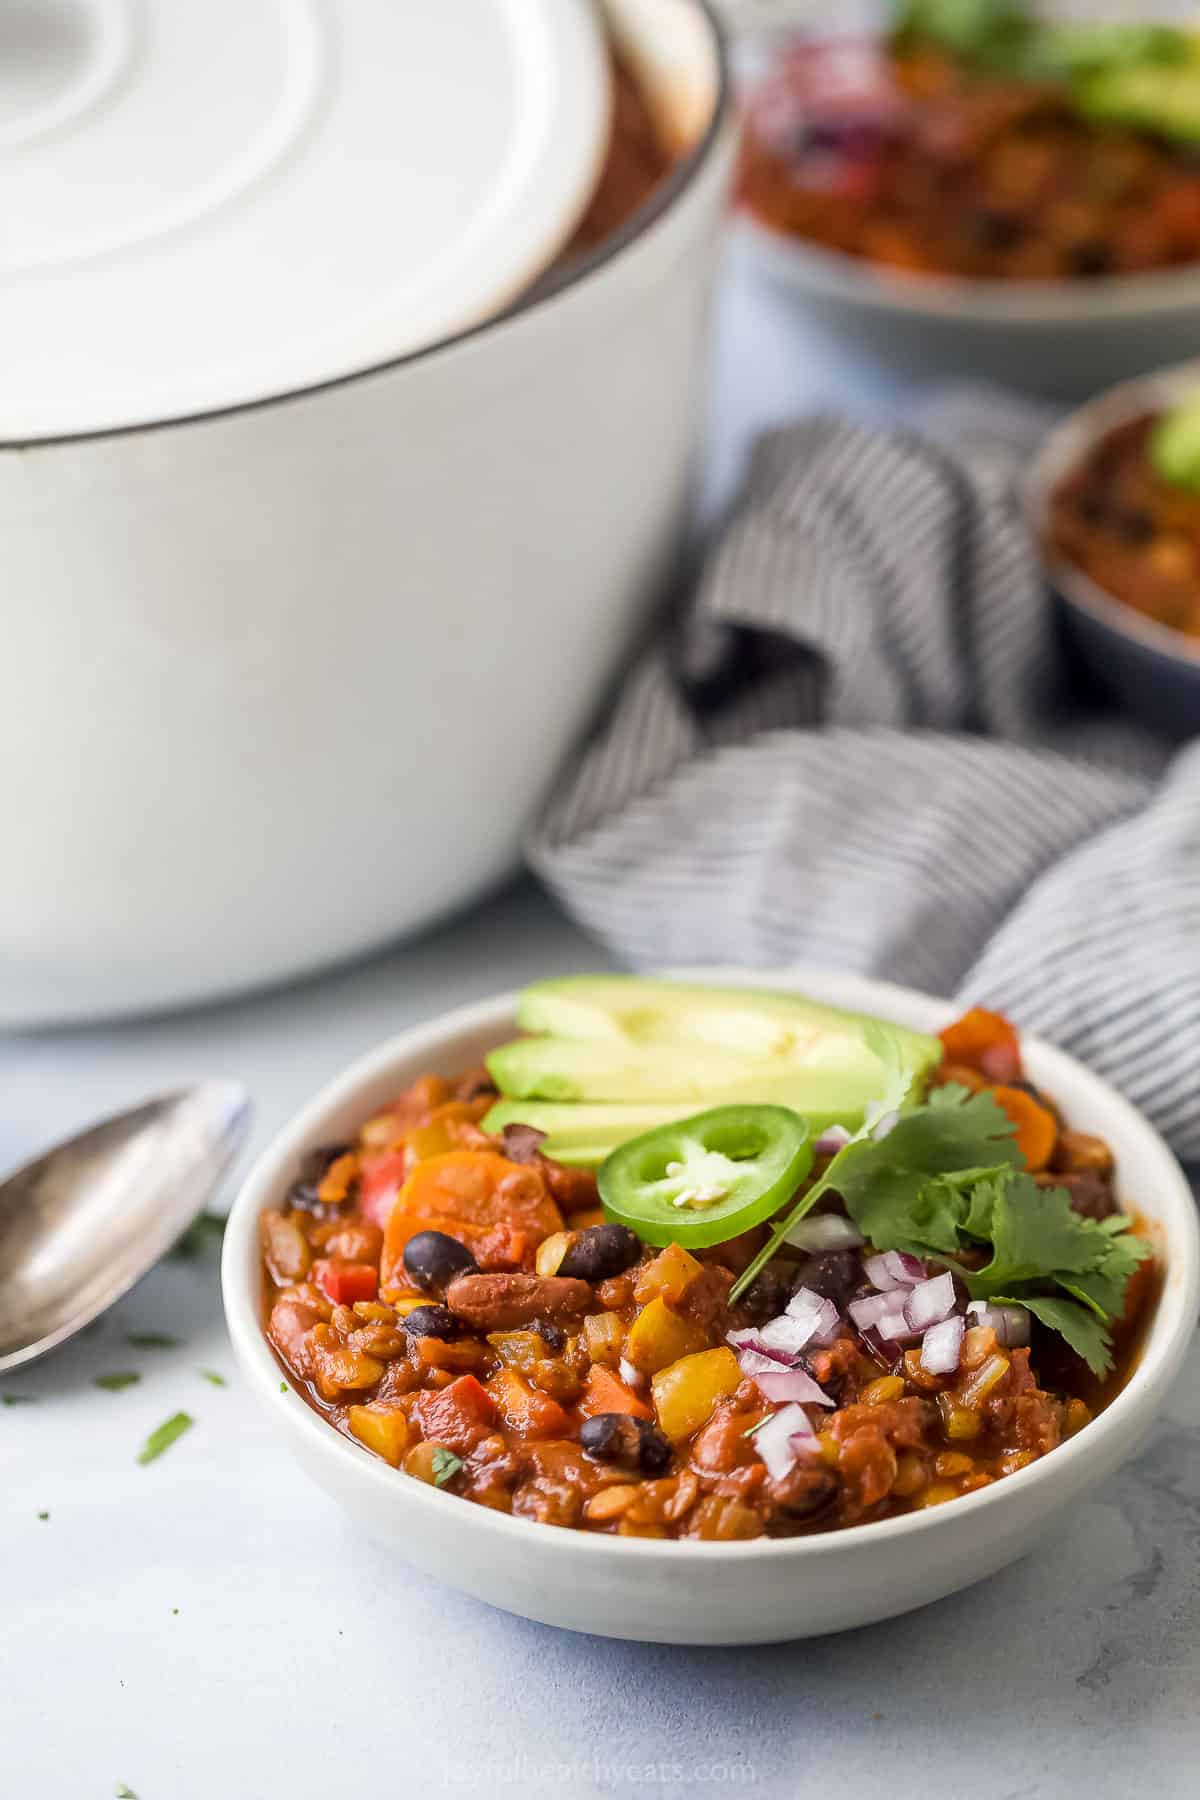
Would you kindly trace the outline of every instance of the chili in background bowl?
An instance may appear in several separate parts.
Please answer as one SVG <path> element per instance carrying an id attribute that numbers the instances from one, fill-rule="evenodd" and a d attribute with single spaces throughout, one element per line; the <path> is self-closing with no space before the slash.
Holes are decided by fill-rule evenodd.
<path id="1" fill-rule="evenodd" d="M 826 219 L 825 240 L 801 233 L 804 208 L 789 203 L 780 160 L 764 151 L 754 129 L 755 110 L 770 105 L 770 83 L 787 84 L 788 61 L 810 55 L 869 53 L 882 42 L 878 35 L 836 40 L 813 33 L 784 45 L 747 97 L 737 230 L 745 255 L 767 278 L 792 295 L 823 330 L 911 377 L 956 374 L 990 379 L 1053 398 L 1077 399 L 1162 363 L 1200 353 L 1200 262 L 1149 256 L 1144 272 L 1129 272 L 1116 263 L 1108 273 L 1090 266 L 1081 252 L 1077 274 L 1063 275 L 1047 247 L 1044 273 L 998 274 L 1012 254 L 1000 248 L 956 268 L 949 252 L 920 267 L 898 245 L 885 262 L 848 249 L 838 239 L 846 234 L 836 208 L 816 209 L 813 217 Z M 886 142 L 888 119 L 863 121 Z M 803 120 L 804 102 L 793 102 L 796 119 Z"/>
<path id="2" fill-rule="evenodd" d="M 1133 608 L 1098 580 L 1098 560 L 1086 571 L 1067 551 L 1055 521 L 1056 500 L 1112 435 L 1160 413 L 1200 389 L 1200 362 L 1191 362 L 1120 384 L 1064 419 L 1045 441 L 1029 471 L 1023 492 L 1026 517 L 1061 605 L 1069 637 L 1089 671 L 1108 694 L 1150 728 L 1180 741 L 1200 732 L 1200 641 Z"/>
<path id="3" fill-rule="evenodd" d="M 261 1158 L 230 1212 L 222 1268 L 225 1307 L 235 1350 L 253 1388 L 309 1473 L 373 1534 L 389 1540 L 415 1565 L 491 1603 L 541 1622 L 636 1640 L 711 1644 L 778 1641 L 877 1621 L 940 1597 L 995 1571 L 1026 1549 L 1049 1520 L 1117 1466 L 1139 1443 L 1178 1368 L 1192 1333 L 1200 1284 L 1200 1241 L 1191 1191 L 1170 1152 L 1147 1122 L 1105 1084 L 1062 1053 L 1031 1039 L 1023 1040 L 1028 1077 L 1060 1101 L 1070 1126 L 1105 1137 L 1117 1157 L 1122 1201 L 1155 1228 L 1164 1264 L 1163 1290 L 1129 1382 L 1099 1417 L 1046 1458 L 946 1507 L 800 1538 L 717 1544 L 603 1536 L 553 1528 L 472 1506 L 399 1473 L 335 1431 L 285 1382 L 263 1331 L 258 1223 L 262 1211 L 281 1202 L 306 1151 L 352 1134 L 357 1125 L 425 1071 L 465 1069 L 515 1030 L 512 996 L 460 1010 L 401 1036 L 352 1067 L 312 1102 Z M 792 970 L 780 973 L 710 970 L 686 978 L 789 989 L 925 1030 L 935 1030 L 954 1015 L 949 1004 L 865 978 Z"/>

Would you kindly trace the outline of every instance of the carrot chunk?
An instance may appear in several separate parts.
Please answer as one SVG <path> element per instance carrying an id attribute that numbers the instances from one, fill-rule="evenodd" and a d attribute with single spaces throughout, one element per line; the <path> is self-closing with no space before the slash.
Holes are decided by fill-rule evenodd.
<path id="1" fill-rule="evenodd" d="M 562 1218 L 537 1168 L 515 1164 L 493 1151 L 459 1150 L 422 1160 L 412 1169 L 387 1217 L 380 1281 L 384 1288 L 404 1278 L 402 1264 L 404 1245 L 419 1231 L 432 1228 L 446 1233 L 466 1244 L 479 1259 L 486 1254 L 494 1263 L 500 1243 L 511 1249 L 514 1238 L 533 1246 L 562 1227 Z"/>
<path id="2" fill-rule="evenodd" d="M 579 1411 L 585 1419 L 605 1413 L 628 1414 L 648 1420 L 653 1419 L 653 1410 L 628 1384 L 612 1371 L 601 1365 L 593 1365 L 589 1371 L 578 1406 Z"/>
<path id="3" fill-rule="evenodd" d="M 991 1096 L 1016 1126 L 1015 1139 L 1030 1172 L 1037 1172 L 1046 1168 L 1054 1152 L 1058 1134 L 1057 1121 L 1049 1111 L 1022 1089 L 1001 1085 L 991 1089 Z"/>

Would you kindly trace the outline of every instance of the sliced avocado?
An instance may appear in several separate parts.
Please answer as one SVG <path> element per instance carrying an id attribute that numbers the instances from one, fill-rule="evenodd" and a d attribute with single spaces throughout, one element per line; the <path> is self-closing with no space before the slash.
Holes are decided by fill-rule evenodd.
<path id="1" fill-rule="evenodd" d="M 726 1055 L 767 1061 L 774 1069 L 825 1069 L 849 1075 L 862 1071 L 873 1092 L 879 1087 L 878 1061 L 864 1039 L 866 1016 L 830 1007 L 796 994 L 724 988 L 631 976 L 582 976 L 537 983 L 522 992 L 517 1020 L 524 1031 L 626 1047 L 688 1049 L 702 1047 Z M 893 1026 L 904 1063 L 915 1074 L 924 1072 L 941 1060 L 941 1044 L 936 1038 Z"/>
<path id="2" fill-rule="evenodd" d="M 1200 393 L 1189 397 L 1163 415 L 1154 427 L 1149 444 L 1150 459 L 1155 469 L 1167 481 L 1191 491 L 1200 490 Z"/>
<path id="3" fill-rule="evenodd" d="M 860 1117 L 867 1103 L 878 1095 L 881 1082 L 880 1063 L 856 1032 L 840 1035 L 833 1046 L 826 1037 L 814 1048 L 829 1058 L 797 1064 L 790 1056 L 744 1056 L 716 1050 L 705 1044 L 644 1045 L 543 1036 L 519 1039 L 491 1053 L 486 1060 L 494 1082 L 507 1097 L 574 1103 L 631 1102 L 641 1104 L 678 1103 L 701 1109 L 719 1103 L 777 1104 L 805 1114 L 819 1112 Z M 836 1047 L 840 1066 L 833 1066 Z"/>
<path id="4" fill-rule="evenodd" d="M 1183 62 L 1162 61 L 1115 64 L 1078 76 L 1072 86 L 1075 103 L 1082 115 L 1099 122 L 1125 125 L 1184 143 L 1200 143 L 1200 59 Z"/>
<path id="5" fill-rule="evenodd" d="M 692 1105 L 580 1105 L 504 1098 L 492 1106 L 482 1121 L 482 1130 L 497 1134 L 510 1124 L 525 1124 L 548 1135 L 542 1151 L 554 1160 L 575 1166 L 597 1167 L 617 1145 L 699 1109 Z"/>
<path id="6" fill-rule="evenodd" d="M 597 1168 L 618 1145 L 673 1121 L 690 1117 L 706 1109 L 705 1104 L 693 1101 L 660 1104 L 575 1104 L 505 1098 L 493 1105 L 482 1121 L 482 1130 L 499 1134 L 507 1124 L 523 1124 L 547 1134 L 541 1151 L 556 1162 L 579 1167 Z M 863 1106 L 805 1113 L 813 1137 L 834 1125 L 856 1126 L 861 1120 Z"/>

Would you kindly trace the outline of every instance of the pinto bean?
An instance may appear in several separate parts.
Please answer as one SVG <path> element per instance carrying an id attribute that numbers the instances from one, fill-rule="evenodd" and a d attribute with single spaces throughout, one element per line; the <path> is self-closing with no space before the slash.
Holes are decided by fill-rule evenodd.
<path id="1" fill-rule="evenodd" d="M 581 1317 L 593 1304 L 592 1290 L 588 1282 L 570 1278 L 495 1273 L 458 1275 L 446 1290 L 446 1302 L 453 1313 L 479 1332 L 516 1330 L 544 1317 L 556 1323 Z"/>

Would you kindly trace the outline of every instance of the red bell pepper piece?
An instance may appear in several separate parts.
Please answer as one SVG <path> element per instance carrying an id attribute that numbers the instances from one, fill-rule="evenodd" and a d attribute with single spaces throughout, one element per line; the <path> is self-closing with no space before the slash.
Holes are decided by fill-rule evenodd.
<path id="1" fill-rule="evenodd" d="M 336 1258 L 319 1260 L 313 1265 L 312 1274 L 316 1283 L 334 1304 L 352 1305 L 356 1302 L 376 1300 L 378 1293 L 378 1273 L 374 1266 L 363 1263 L 352 1263 Z"/>

